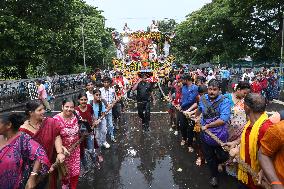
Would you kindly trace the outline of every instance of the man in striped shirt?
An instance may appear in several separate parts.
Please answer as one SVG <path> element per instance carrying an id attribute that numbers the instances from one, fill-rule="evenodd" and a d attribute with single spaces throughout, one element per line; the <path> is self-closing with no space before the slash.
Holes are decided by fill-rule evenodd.
<path id="1" fill-rule="evenodd" d="M 102 99 L 106 101 L 107 104 L 106 105 L 108 111 L 110 109 L 113 102 L 115 101 L 116 97 L 115 89 L 111 87 L 112 81 L 112 79 L 108 77 L 106 77 L 103 79 L 103 83 L 104 87 L 100 89 L 101 93 Z M 113 142 L 116 142 L 114 134 L 114 127 L 112 117 L 112 110 L 110 110 L 106 117 L 107 127 L 109 135 L 110 134 L 112 143 Z"/>

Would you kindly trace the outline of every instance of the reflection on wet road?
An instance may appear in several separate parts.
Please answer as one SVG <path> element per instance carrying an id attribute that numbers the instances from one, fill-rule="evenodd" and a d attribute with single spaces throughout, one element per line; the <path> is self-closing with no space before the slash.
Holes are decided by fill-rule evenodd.
<path id="1" fill-rule="evenodd" d="M 179 146 L 179 137 L 169 132 L 169 122 L 167 114 L 151 114 L 151 131 L 147 133 L 142 132 L 140 120 L 136 114 L 126 114 L 125 117 L 126 124 L 117 132 L 118 140 L 117 144 L 112 144 L 111 148 L 103 151 L 105 160 L 100 170 L 96 170 L 95 173 L 90 173 L 85 177 L 80 179 L 79 188 L 114 189 L 146 189 L 150 188 L 157 189 L 170 189 L 174 188 L 187 189 L 193 189 L 198 188 L 207 189 L 211 188 L 208 183 L 209 181 L 209 172 L 205 165 L 198 168 L 195 164 L 196 157 L 195 153 L 188 153 L 186 149 Z M 231 177 L 221 174 L 219 188 L 224 189 L 236 189 L 236 181 Z"/>
<path id="2" fill-rule="evenodd" d="M 111 148 L 103 151 L 104 156 L 104 160 L 100 170 L 96 170 L 88 173 L 85 177 L 81 178 L 78 187 L 80 189 L 147 189 L 151 188 L 156 189 L 211 189 L 212 187 L 208 185 L 209 179 L 209 171 L 206 165 L 199 167 L 195 166 L 196 157 L 195 153 L 188 153 L 185 148 L 180 147 L 180 136 L 175 136 L 173 132 L 169 132 L 169 119 L 167 114 L 163 113 L 159 113 L 151 114 L 151 131 L 148 133 L 143 133 L 141 129 L 141 123 L 137 114 L 130 113 L 126 113 L 124 117 L 127 124 L 123 125 L 117 133 L 118 142 L 111 145 Z M 237 181 L 224 173 L 220 175 L 219 189 L 237 189 Z M 150 110 L 154 112 L 166 112 L 166 103 L 160 102 L 155 107 Z M 283 109 L 283 105 L 273 103 L 267 107 L 267 111 L 278 111 Z M 60 110 L 62 99 L 56 99 L 55 110 Z M 127 110 L 131 112 L 136 111 L 135 104 L 127 106 Z"/>

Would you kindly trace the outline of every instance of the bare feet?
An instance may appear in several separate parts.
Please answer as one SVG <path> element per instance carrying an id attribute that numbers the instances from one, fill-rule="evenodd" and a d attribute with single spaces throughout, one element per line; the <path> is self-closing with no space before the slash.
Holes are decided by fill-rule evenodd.
<path id="1" fill-rule="evenodd" d="M 188 152 L 191 153 L 195 150 L 191 147 L 188 147 Z"/>
<path id="2" fill-rule="evenodd" d="M 201 166 L 202 162 L 201 157 L 198 157 L 196 161 L 196 165 L 199 166 Z"/>
<path id="3" fill-rule="evenodd" d="M 98 160 L 100 163 L 104 161 L 103 156 L 99 155 L 98 156 Z"/>

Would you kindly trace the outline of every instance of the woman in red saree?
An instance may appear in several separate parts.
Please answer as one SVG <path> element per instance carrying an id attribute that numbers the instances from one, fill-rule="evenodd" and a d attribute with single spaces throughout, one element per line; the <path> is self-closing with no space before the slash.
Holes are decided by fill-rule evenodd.
<path id="1" fill-rule="evenodd" d="M 63 162 L 65 158 L 64 152 L 67 151 L 62 145 L 62 141 L 60 135 L 60 129 L 59 124 L 56 119 L 50 118 L 45 118 L 44 116 L 45 110 L 43 104 L 38 101 L 34 101 L 26 103 L 26 113 L 28 118 L 20 128 L 19 131 L 24 132 L 28 134 L 43 147 L 47 154 L 48 158 L 51 163 L 54 163 L 57 159 L 61 162 Z M 49 179 L 47 188 L 52 189 L 57 189 L 57 184 L 56 182 L 57 178 L 57 171 L 54 171 L 50 174 Z"/>
<path id="2" fill-rule="evenodd" d="M 5 114 L 0 117 L 0 184 L 0 188 L 10 189 L 33 188 L 36 186 L 36 176 L 42 174 L 46 174 L 49 168 L 50 164 L 48 158 L 44 149 L 27 134 L 25 133 L 18 132 L 19 126 L 23 124 L 22 117 L 16 114 Z"/>

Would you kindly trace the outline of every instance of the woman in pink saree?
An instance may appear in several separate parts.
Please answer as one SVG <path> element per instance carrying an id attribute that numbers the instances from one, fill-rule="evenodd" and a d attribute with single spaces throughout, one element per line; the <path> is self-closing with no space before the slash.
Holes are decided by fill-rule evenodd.
<path id="1" fill-rule="evenodd" d="M 18 130 L 20 126 L 23 122 L 22 117 L 16 114 L 5 114 L 0 117 L 0 184 L 0 188 L 10 189 L 33 188 L 36 186 L 36 180 L 37 176 L 42 174 L 46 174 L 49 168 L 50 164 L 46 153 L 42 147 L 27 134 L 19 132 Z"/>

